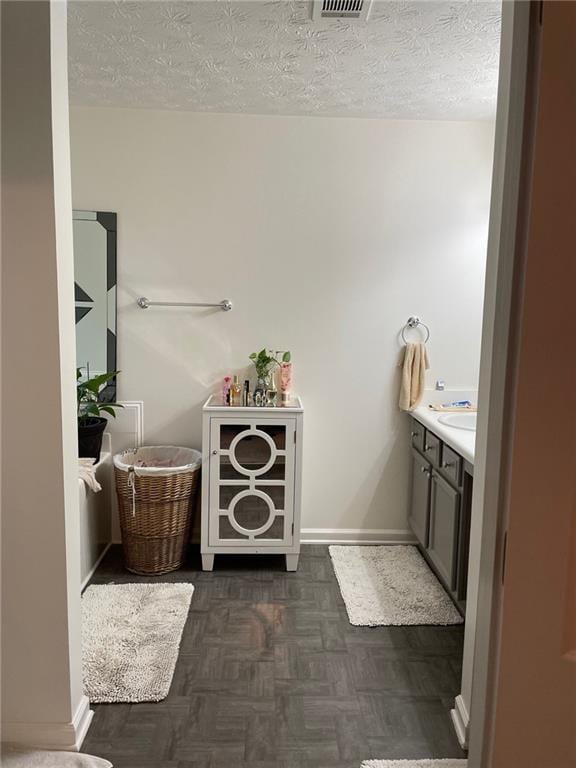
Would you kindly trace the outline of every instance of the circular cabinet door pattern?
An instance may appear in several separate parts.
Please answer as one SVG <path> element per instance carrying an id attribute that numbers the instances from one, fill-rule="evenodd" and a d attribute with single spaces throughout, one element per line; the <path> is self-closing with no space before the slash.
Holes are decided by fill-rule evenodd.
<path id="1" fill-rule="evenodd" d="M 273 503 L 269 496 L 261 490 L 255 489 L 248 489 L 238 493 L 231 501 L 228 511 L 228 518 L 233 528 L 239 533 L 245 536 L 248 535 L 252 537 L 258 536 L 266 532 L 271 526 L 276 514 Z M 239 523 L 235 515 L 236 507 L 241 500 L 248 497 L 256 497 L 262 499 L 268 507 L 268 517 L 263 524 L 255 528 L 246 528 Z"/>
<path id="2" fill-rule="evenodd" d="M 280 454 L 273 440 L 266 432 L 260 430 L 256 427 L 251 427 L 235 436 L 230 444 L 229 453 L 230 462 L 237 472 L 251 478 L 255 478 L 265 474 L 272 468 L 280 455 L 285 455 L 283 450 Z M 263 534 L 271 527 L 277 514 L 273 501 L 268 494 L 257 488 L 249 488 L 241 491 L 232 498 L 228 507 L 227 514 L 230 524 L 238 534 L 244 537 L 254 538 Z M 268 506 L 268 516 L 266 520 L 256 527 L 246 527 L 239 522 L 235 514 L 237 505 L 243 500 L 251 497 L 255 497 L 262 500 Z M 264 441 L 269 449 L 269 457 L 262 465 L 255 469 L 251 469 L 244 465 L 239 457 L 243 447 L 242 441 L 249 437 Z"/>
<path id="3" fill-rule="evenodd" d="M 255 428 L 252 428 L 241 432 L 234 437 L 230 445 L 229 454 L 230 461 L 236 471 L 249 477 L 256 477 L 266 473 L 271 469 L 279 455 L 274 442 L 268 434 Z M 242 449 L 241 441 L 248 437 L 255 437 L 266 442 L 270 451 L 270 455 L 268 460 L 263 466 L 256 469 L 250 469 L 243 465 L 238 459 L 235 452 Z"/>

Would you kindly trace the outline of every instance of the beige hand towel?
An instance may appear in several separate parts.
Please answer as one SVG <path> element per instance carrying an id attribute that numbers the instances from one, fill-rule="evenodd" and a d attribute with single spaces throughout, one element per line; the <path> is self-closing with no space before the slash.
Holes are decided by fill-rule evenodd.
<path id="1" fill-rule="evenodd" d="M 402 373 L 399 406 L 401 410 L 408 411 L 414 410 L 420 402 L 424 392 L 425 384 L 425 372 L 430 367 L 425 343 L 408 343 L 405 348 L 403 360 L 401 363 Z"/>

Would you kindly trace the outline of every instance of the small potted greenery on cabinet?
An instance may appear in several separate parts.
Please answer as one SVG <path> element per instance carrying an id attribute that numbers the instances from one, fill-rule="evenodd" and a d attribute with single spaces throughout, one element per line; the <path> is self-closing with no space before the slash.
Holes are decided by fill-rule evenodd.
<path id="1" fill-rule="evenodd" d="M 291 360 L 291 353 L 288 351 L 280 351 L 266 350 L 265 348 L 256 353 L 249 354 L 249 358 L 253 363 L 256 369 L 257 383 L 254 394 L 256 398 L 259 395 L 265 397 L 267 392 L 273 393 L 275 399 L 276 393 L 276 386 L 274 381 L 276 369 L 281 367 L 284 364 L 289 364 Z"/>

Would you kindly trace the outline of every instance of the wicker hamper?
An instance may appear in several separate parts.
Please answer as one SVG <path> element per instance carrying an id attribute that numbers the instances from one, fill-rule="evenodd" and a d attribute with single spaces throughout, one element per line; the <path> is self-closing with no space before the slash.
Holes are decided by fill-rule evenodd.
<path id="1" fill-rule="evenodd" d="M 170 446 L 155 446 L 122 453 L 114 457 L 116 488 L 125 564 L 127 569 L 140 575 L 159 575 L 178 569 L 184 561 L 188 544 L 192 514 L 200 481 L 201 463 L 201 453 L 195 450 Z"/>

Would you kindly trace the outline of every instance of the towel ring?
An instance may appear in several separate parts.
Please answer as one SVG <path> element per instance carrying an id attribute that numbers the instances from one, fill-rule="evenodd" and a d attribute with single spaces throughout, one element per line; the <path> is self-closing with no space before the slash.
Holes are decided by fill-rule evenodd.
<path id="1" fill-rule="evenodd" d="M 423 343 L 427 343 L 430 337 L 430 331 L 428 326 L 420 320 L 420 318 L 416 316 L 410 316 L 402 330 L 401 335 L 404 343 L 408 343 L 405 334 L 407 329 L 414 329 L 421 325 L 426 331 L 426 336 Z"/>

